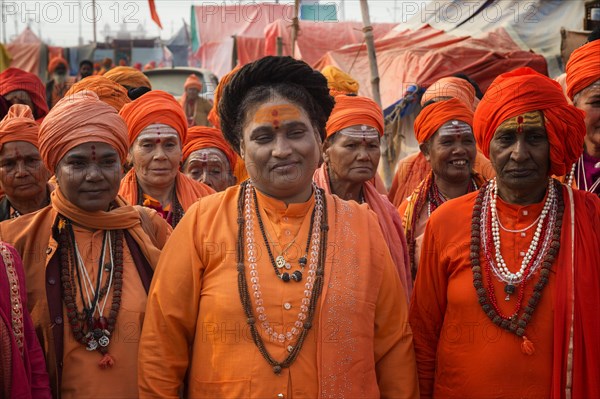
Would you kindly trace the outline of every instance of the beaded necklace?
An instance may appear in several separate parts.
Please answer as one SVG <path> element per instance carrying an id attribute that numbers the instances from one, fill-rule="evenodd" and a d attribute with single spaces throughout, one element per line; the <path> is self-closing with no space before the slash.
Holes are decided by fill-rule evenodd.
<path id="1" fill-rule="evenodd" d="M 92 291 L 93 299 L 84 298 L 83 292 L 89 290 L 86 282 L 82 283 L 82 278 L 89 278 L 79 269 L 86 266 L 80 265 L 73 228 L 70 219 L 59 216 L 58 230 L 60 250 L 61 278 L 63 290 L 63 301 L 66 308 L 70 326 L 76 341 L 85 346 L 88 351 L 98 351 L 104 356 L 99 364 L 101 368 L 111 367 L 115 364 L 113 359 L 108 353 L 110 338 L 114 331 L 117 317 L 121 302 L 123 278 L 123 230 L 106 232 L 103 242 L 107 240 L 110 233 L 115 237 L 110 239 L 111 260 L 107 265 L 100 261 L 96 289 Z M 107 318 L 103 313 L 111 286 L 114 287 L 111 306 Z M 110 273 L 104 286 L 100 289 L 101 277 L 104 270 Z M 76 299 L 78 288 L 83 305 L 81 312 L 77 306 Z M 99 303 L 104 297 L 104 305 L 100 308 Z M 97 311 L 99 317 L 94 317 Z"/>
<path id="2" fill-rule="evenodd" d="M 11 316 L 10 318 L 13 336 L 21 357 L 24 355 L 24 330 L 23 305 L 21 301 L 21 294 L 19 281 L 13 255 L 5 244 L 0 241 L 0 251 L 8 279 L 10 302 Z"/>
<path id="3" fill-rule="evenodd" d="M 487 249 L 487 243 L 495 240 L 493 235 L 494 215 L 491 208 L 496 207 L 493 203 L 495 180 L 489 182 L 481 188 L 473 209 L 471 232 L 470 258 L 473 275 L 473 282 L 481 307 L 491 321 L 498 326 L 522 338 L 521 351 L 529 356 L 535 352 L 533 344 L 525 335 L 525 330 L 541 297 L 542 291 L 548 282 L 552 265 L 556 259 L 560 246 L 560 238 L 564 208 L 564 202 L 561 188 L 559 183 L 551 179 L 549 183 L 549 192 L 548 196 L 553 204 L 548 211 L 550 216 L 544 224 L 540 219 L 539 225 L 544 225 L 540 230 L 545 242 L 547 237 L 548 245 L 537 246 L 527 263 L 523 268 L 518 281 L 510 280 L 516 284 L 509 284 L 505 285 L 505 291 L 509 296 L 519 287 L 519 293 L 514 310 L 510 315 L 506 315 L 498 308 L 492 277 L 492 273 L 498 276 L 514 278 L 516 274 L 509 275 L 499 270 L 494 273 L 493 268 L 497 268 L 491 255 L 492 251 Z M 533 292 L 521 314 L 519 314 L 523 305 L 526 286 L 536 270 L 541 264 L 540 276 L 535 284 Z M 485 266 L 481 268 L 480 257 L 483 252 Z M 484 269 L 486 282 L 483 281 Z"/>
<path id="4" fill-rule="evenodd" d="M 272 367 L 275 374 L 280 374 L 283 368 L 289 368 L 296 359 L 311 328 L 318 299 L 322 291 L 328 231 L 326 200 L 322 190 L 313 185 L 313 189 L 315 197 L 315 209 L 311 217 L 311 230 L 309 268 L 305 286 L 304 296 L 301 301 L 300 312 L 297 320 L 292 328 L 284 333 L 278 333 L 270 324 L 264 308 L 264 303 L 260 289 L 257 261 L 256 242 L 254 235 L 252 202 L 255 197 L 254 188 L 249 180 L 241 184 L 240 193 L 238 201 L 238 230 L 237 253 L 238 288 L 241 302 L 251 333 L 254 342 L 261 354 Z M 297 339 L 293 345 L 288 345 L 288 356 L 281 362 L 274 359 L 267 350 L 256 325 L 257 319 L 265 332 L 274 340 L 280 343 L 292 341 L 297 335 Z M 250 279 L 252 286 L 256 317 L 253 308 L 246 275 L 244 262 L 246 252 L 248 256 L 248 264 Z"/>

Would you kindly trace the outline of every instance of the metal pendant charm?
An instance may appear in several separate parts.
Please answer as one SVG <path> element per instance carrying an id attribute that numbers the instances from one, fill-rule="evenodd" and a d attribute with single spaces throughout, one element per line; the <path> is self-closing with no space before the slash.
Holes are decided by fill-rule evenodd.
<path id="1" fill-rule="evenodd" d="M 95 338 L 90 338 L 87 343 L 86 350 L 91 351 L 95 351 L 98 347 L 98 343 Z"/>
<path id="2" fill-rule="evenodd" d="M 286 264 L 286 262 L 285 258 L 281 255 L 279 255 L 275 260 L 276 266 L 280 269 L 284 268 Z"/>
<path id="3" fill-rule="evenodd" d="M 109 345 L 110 341 L 110 340 L 107 334 L 105 334 L 109 331 L 105 331 L 105 332 L 102 336 L 98 341 L 98 344 L 102 347 L 106 347 Z"/>

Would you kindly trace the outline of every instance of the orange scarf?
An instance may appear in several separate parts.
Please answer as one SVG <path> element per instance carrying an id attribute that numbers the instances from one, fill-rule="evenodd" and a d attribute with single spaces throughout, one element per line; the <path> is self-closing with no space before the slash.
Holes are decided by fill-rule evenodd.
<path id="1" fill-rule="evenodd" d="M 190 206 L 200 198 L 214 193 L 214 190 L 207 186 L 186 176 L 179 171 L 176 178 L 176 188 L 177 198 L 184 211 L 187 211 Z M 138 197 L 138 184 L 135 169 L 131 169 L 122 180 L 120 186 L 119 193 L 125 200 L 131 204 L 138 204 L 140 200 Z"/>
<path id="2" fill-rule="evenodd" d="M 385 195 L 380 194 L 374 186 L 370 183 L 365 183 L 362 187 L 366 202 L 370 208 L 377 214 L 379 223 L 391 255 L 397 269 L 402 284 L 406 292 L 407 298 L 410 298 L 412 291 L 412 281 L 410 269 L 410 264 L 408 256 L 408 249 L 405 237 L 403 232 L 401 219 L 397 210 L 390 202 Z M 314 172 L 313 179 L 316 184 L 329 194 L 335 194 L 331 192 L 329 175 L 326 164 L 324 164 Z"/>

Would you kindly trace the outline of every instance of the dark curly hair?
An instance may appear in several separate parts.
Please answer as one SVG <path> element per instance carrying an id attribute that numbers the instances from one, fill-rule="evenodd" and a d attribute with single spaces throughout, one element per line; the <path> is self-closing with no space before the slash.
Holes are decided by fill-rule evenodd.
<path id="1" fill-rule="evenodd" d="M 276 95 L 280 96 L 302 107 L 308 115 L 311 122 L 318 131 L 322 139 L 326 137 L 325 125 L 334 106 L 334 99 L 330 96 L 326 78 L 318 71 L 314 70 L 306 63 L 290 57 L 284 57 L 268 56 L 242 67 L 225 87 L 217 108 L 224 137 L 239 155 L 243 128 L 248 110 Z"/>

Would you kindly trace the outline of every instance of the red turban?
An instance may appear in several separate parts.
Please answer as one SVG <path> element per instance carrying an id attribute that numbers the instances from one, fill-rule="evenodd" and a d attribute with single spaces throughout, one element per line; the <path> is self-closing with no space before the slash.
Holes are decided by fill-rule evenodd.
<path id="1" fill-rule="evenodd" d="M 96 75 L 87 77 L 72 85 L 65 95 L 70 95 L 85 90 L 89 90 L 95 92 L 102 101 L 115 108 L 119 112 L 123 106 L 131 101 L 125 88 L 119 84 L 105 77 L 106 75 Z"/>
<path id="2" fill-rule="evenodd" d="M 53 108 L 41 125 L 39 133 L 39 148 L 40 154 L 48 170 L 54 172 L 57 165 L 67 152 L 79 145 L 90 142 L 100 142 L 110 144 L 118 153 L 123 164 L 126 160 L 128 148 L 127 143 L 127 126 L 114 108 L 101 101 L 95 93 L 90 91 L 83 91 L 72 95 L 63 97 Z"/>
<path id="3" fill-rule="evenodd" d="M 9 110 L 8 114 L 0 122 L 0 150 L 5 143 L 17 141 L 23 141 L 33 144 L 37 149 L 38 145 L 38 134 L 39 126 L 35 121 L 31 109 L 27 105 L 21 104 L 14 104 Z"/>
<path id="4" fill-rule="evenodd" d="M 456 77 L 446 77 L 437 81 L 428 88 L 423 95 L 421 101 L 422 106 L 430 100 L 440 97 L 450 97 L 459 99 L 473 111 L 476 109 L 479 99 L 477 99 L 474 87 L 466 80 Z"/>
<path id="5" fill-rule="evenodd" d="M 34 116 L 38 122 L 48 113 L 48 107 L 46 101 L 46 91 L 44 83 L 34 74 L 15 68 L 8 68 L 0 74 L 0 95 L 5 96 L 5 95 L 14 91 L 21 90 L 26 91 L 29 95 L 35 107 Z"/>
<path id="6" fill-rule="evenodd" d="M 473 112 L 460 100 L 456 98 L 446 100 L 434 103 L 429 105 L 421 110 L 414 123 L 414 130 L 417 141 L 421 144 L 429 140 L 447 121 L 456 120 L 464 122 L 473 127 Z"/>
<path id="7" fill-rule="evenodd" d="M 106 72 L 103 76 L 125 87 L 131 88 L 146 87 L 150 89 L 152 88 L 151 84 L 147 76 L 139 70 L 135 68 L 126 66 L 120 66 L 112 69 Z"/>
<path id="8" fill-rule="evenodd" d="M 187 133 L 187 119 L 181 106 L 172 95 L 163 91 L 155 90 L 147 93 L 132 102 L 127 104 L 121 109 L 120 114 L 127 124 L 130 147 L 143 129 L 153 124 L 164 124 L 170 126 L 176 130 L 182 144 L 185 142 Z"/>
<path id="9" fill-rule="evenodd" d="M 498 76 L 491 84 L 476 110 L 474 120 L 474 133 L 479 147 L 485 156 L 489 158 L 489 151 L 490 143 L 498 127 L 506 120 L 527 112 L 540 111 L 544 114 L 545 126 L 550 146 L 550 175 L 563 176 L 582 153 L 583 149 L 583 141 L 586 131 L 584 120 L 584 112 L 568 104 L 559 83 L 529 68 L 525 67 Z"/>
<path id="10" fill-rule="evenodd" d="M 572 53 L 566 66 L 567 95 L 572 99 L 578 93 L 600 79 L 600 40 L 595 40 L 577 49 Z"/>
<path id="11" fill-rule="evenodd" d="M 327 138 L 345 128 L 357 125 L 366 125 L 376 128 L 381 136 L 384 132 L 384 120 L 381 108 L 372 100 L 366 97 L 359 96 L 339 95 L 335 97 L 335 105 L 327 122 L 326 126 Z"/>
<path id="12" fill-rule="evenodd" d="M 194 74 L 190 74 L 186 80 L 184 84 L 184 89 L 195 88 L 199 90 L 199 91 L 202 90 L 202 83 L 198 77 Z"/>
<path id="13" fill-rule="evenodd" d="M 48 71 L 51 75 L 56 70 L 59 65 L 64 65 L 65 68 L 68 69 L 68 62 L 61 56 L 57 56 L 50 61 L 48 65 Z"/>
<path id="14" fill-rule="evenodd" d="M 189 128 L 188 133 L 187 140 L 183 148 L 183 159 L 185 160 L 194 152 L 201 149 L 210 148 L 215 148 L 223 152 L 228 160 L 232 171 L 236 164 L 237 158 L 236 154 L 225 140 L 221 131 L 217 129 L 203 126 L 196 126 Z"/>

